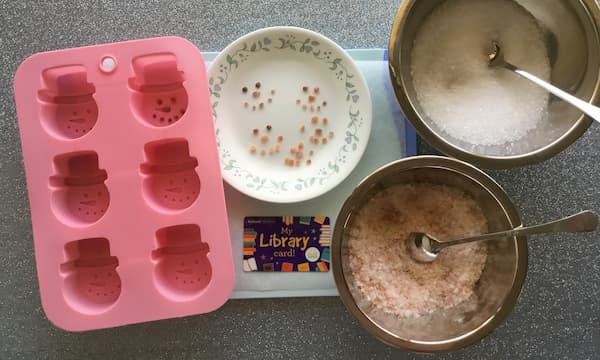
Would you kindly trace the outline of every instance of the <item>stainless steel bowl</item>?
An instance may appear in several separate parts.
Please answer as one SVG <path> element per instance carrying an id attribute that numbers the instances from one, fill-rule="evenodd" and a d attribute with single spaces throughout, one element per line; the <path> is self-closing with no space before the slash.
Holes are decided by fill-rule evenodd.
<path id="1" fill-rule="evenodd" d="M 511 146 L 485 146 L 476 147 L 444 134 L 423 112 L 417 100 L 411 76 L 411 53 L 416 33 L 420 25 L 429 13 L 444 0 L 404 0 L 397 14 L 391 34 L 389 46 L 389 68 L 395 94 L 407 118 L 425 140 L 443 153 L 485 168 L 510 168 L 539 162 L 548 159 L 566 148 L 582 135 L 590 125 L 592 120 L 565 102 L 554 97 L 550 98 L 548 119 L 528 135 Z M 600 70 L 600 10 L 596 0 L 554 0 L 550 1 L 528 0 L 515 0 L 534 16 L 543 29 L 551 63 L 551 82 L 580 98 L 595 104 L 599 104 Z M 510 19 L 506 19 L 506 26 L 510 26 Z"/>
<path id="2" fill-rule="evenodd" d="M 479 300 L 476 310 L 466 310 L 461 307 L 410 320 L 397 318 L 380 312 L 363 298 L 360 293 L 352 291 L 353 274 L 346 266 L 343 248 L 356 215 L 365 203 L 377 192 L 392 185 L 403 183 L 426 182 L 446 185 L 461 189 L 474 197 L 487 218 L 489 231 L 499 231 L 519 226 L 521 222 L 517 211 L 507 195 L 495 181 L 475 167 L 461 161 L 438 156 L 418 156 L 397 161 L 381 168 L 361 182 L 344 204 L 336 221 L 332 242 L 332 269 L 336 285 L 344 304 L 363 327 L 380 340 L 390 345 L 418 352 L 444 352 L 458 349 L 477 341 L 497 327 L 511 311 L 521 291 L 527 271 L 527 245 L 524 236 L 488 243 L 488 255 L 482 275 L 476 288 Z"/>

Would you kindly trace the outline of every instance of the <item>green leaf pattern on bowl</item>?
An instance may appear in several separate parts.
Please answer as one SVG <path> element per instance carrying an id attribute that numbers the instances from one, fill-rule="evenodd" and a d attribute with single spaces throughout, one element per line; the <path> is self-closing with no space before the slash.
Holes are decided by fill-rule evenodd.
<path id="1" fill-rule="evenodd" d="M 274 194 L 295 190 L 299 191 L 310 188 L 316 184 L 322 185 L 332 176 L 338 173 L 347 161 L 347 153 L 357 151 L 360 140 L 357 132 L 364 122 L 357 105 L 360 96 L 353 82 L 354 74 L 349 72 L 343 59 L 334 57 L 331 51 L 322 48 L 319 42 L 310 38 L 299 40 L 293 34 L 288 34 L 275 40 L 267 37 L 251 43 L 244 43 L 234 52 L 226 55 L 226 63 L 220 64 L 218 70 L 220 75 L 209 78 L 209 89 L 212 102 L 212 111 L 215 124 L 215 133 L 223 171 L 231 172 L 235 176 L 244 178 L 246 187 L 259 191 L 266 190 Z M 310 56 L 326 65 L 330 71 L 334 72 L 337 80 L 344 83 L 348 108 L 348 124 L 345 131 L 344 144 L 337 150 L 335 158 L 329 161 L 327 166 L 319 169 L 316 176 L 298 178 L 294 181 L 285 180 L 278 181 L 260 175 L 242 167 L 238 160 L 234 159 L 229 151 L 221 146 L 220 132 L 218 120 L 218 107 L 223 85 L 226 83 L 231 73 L 237 70 L 253 53 L 268 52 L 273 51 L 291 51 Z"/>

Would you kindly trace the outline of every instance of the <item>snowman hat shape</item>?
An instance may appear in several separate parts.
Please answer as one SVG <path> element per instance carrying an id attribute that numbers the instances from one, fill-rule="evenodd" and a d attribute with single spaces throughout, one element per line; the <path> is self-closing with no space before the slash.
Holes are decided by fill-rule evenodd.
<path id="1" fill-rule="evenodd" d="M 160 229 L 157 234 L 159 249 L 154 251 L 154 255 L 155 257 L 166 254 L 184 254 L 198 252 L 208 252 L 209 248 L 208 244 L 201 241 L 201 236 L 200 229 L 197 225 L 191 224 L 187 224 L 185 225 L 178 225 Z"/>
<path id="2" fill-rule="evenodd" d="M 189 147 L 187 142 L 182 139 L 171 139 L 167 140 L 161 140 L 149 143 L 145 146 L 147 158 L 147 162 L 141 165 L 141 171 L 146 174 L 153 173 L 157 173 L 174 172 L 188 170 L 193 170 L 198 164 L 197 159 L 189 155 Z"/>
<path id="3" fill-rule="evenodd" d="M 99 169 L 99 163 L 97 154 L 93 152 L 85 152 L 75 156 L 71 154 L 62 156 L 56 159 L 56 164 L 61 168 L 66 169 L 63 174 L 52 176 L 52 182 L 60 185 L 71 186 L 82 186 L 100 184 L 104 182 L 107 178 L 107 173 L 104 169 Z"/>
<path id="4" fill-rule="evenodd" d="M 95 86 L 91 83 L 87 81 L 87 73 L 85 67 L 78 65 L 71 65 L 52 68 L 48 69 L 43 72 L 43 77 L 46 88 L 39 91 L 39 96 L 44 100 L 58 102 L 62 100 L 69 102 L 69 98 L 86 96 L 90 96 L 95 93 Z"/>
<path id="5" fill-rule="evenodd" d="M 110 256 L 110 250 L 108 240 L 101 238 L 91 238 L 76 242 L 78 257 L 71 263 L 76 267 L 90 267 L 112 265 L 118 265 L 118 259 L 114 256 Z"/>
<path id="6" fill-rule="evenodd" d="M 133 65 L 135 77 L 129 79 L 130 87 L 135 90 L 142 91 L 150 91 L 154 90 L 161 91 L 170 89 L 180 87 L 184 80 L 184 76 L 183 72 L 178 70 L 176 57 L 172 54 L 156 54 L 154 55 L 141 56 L 133 60 Z"/>

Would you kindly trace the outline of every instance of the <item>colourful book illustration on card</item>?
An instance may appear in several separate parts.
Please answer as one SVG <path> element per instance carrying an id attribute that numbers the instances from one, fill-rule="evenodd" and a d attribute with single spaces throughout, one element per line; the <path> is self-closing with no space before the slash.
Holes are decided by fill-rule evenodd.
<path id="1" fill-rule="evenodd" d="M 269 217 L 245 217 L 244 222 L 243 245 L 243 270 L 248 272 L 329 272 L 331 233 L 330 217 L 322 216 L 271 216 Z"/>

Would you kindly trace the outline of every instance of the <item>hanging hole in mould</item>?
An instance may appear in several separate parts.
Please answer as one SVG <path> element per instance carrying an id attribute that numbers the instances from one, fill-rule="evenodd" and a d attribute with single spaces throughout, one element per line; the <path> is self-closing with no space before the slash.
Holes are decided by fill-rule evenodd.
<path id="1" fill-rule="evenodd" d="M 110 198 L 108 190 L 104 182 L 107 178 L 107 172 L 99 168 L 98 155 L 92 151 L 77 152 L 59 155 L 54 160 L 54 164 L 57 174 L 50 177 L 50 185 L 55 188 L 52 201 L 52 206 L 58 218 L 69 225 L 76 224 L 91 224 L 102 218 L 108 209 Z"/>
<path id="2" fill-rule="evenodd" d="M 188 108 L 188 95 L 183 84 L 185 79 L 184 73 L 179 70 L 175 55 L 169 53 L 140 56 L 134 59 L 132 64 L 135 76 L 129 79 L 129 85 L 132 92 L 132 104 L 134 113 L 143 121 L 153 126 L 161 127 L 173 124 L 182 118 Z"/>
<path id="3" fill-rule="evenodd" d="M 46 69 L 42 72 L 43 88 L 37 92 L 41 107 L 41 118 L 44 128 L 52 135 L 60 138 L 75 139 L 83 136 L 92 130 L 98 120 L 98 107 L 94 98 L 95 86 L 87 81 L 87 71 L 82 65 L 70 65 Z"/>
<path id="4" fill-rule="evenodd" d="M 117 67 L 117 62 L 115 58 L 111 56 L 105 56 L 100 59 L 99 66 L 101 71 L 105 73 L 111 73 L 115 71 Z"/>
<path id="5" fill-rule="evenodd" d="M 60 272 L 65 278 L 63 291 L 67 302 L 77 311 L 88 314 L 97 314 L 105 311 L 116 302 L 121 293 L 121 281 L 116 269 L 118 265 L 118 258 L 110 255 L 109 241 L 105 238 L 89 238 L 70 242 L 65 245 L 65 252 L 66 262 L 60 265 Z"/>

